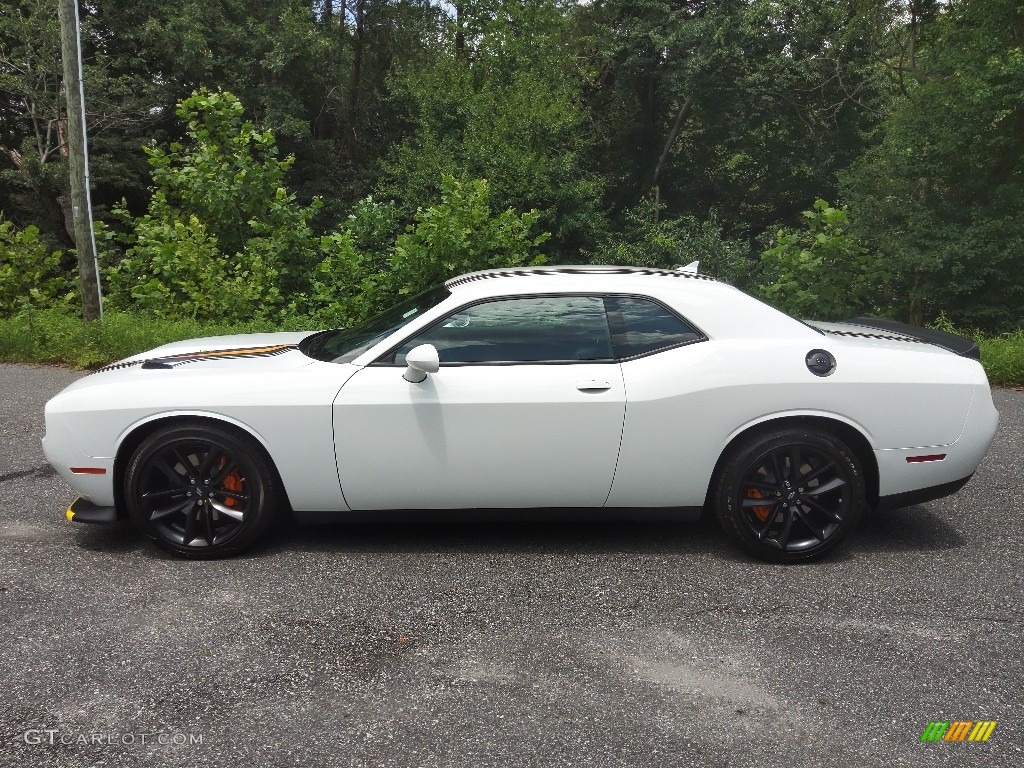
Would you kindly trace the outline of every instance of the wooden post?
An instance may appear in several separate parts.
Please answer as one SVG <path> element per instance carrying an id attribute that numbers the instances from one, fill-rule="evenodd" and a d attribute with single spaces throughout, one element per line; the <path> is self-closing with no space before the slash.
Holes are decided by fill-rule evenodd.
<path id="1" fill-rule="evenodd" d="M 77 0 L 58 0 L 58 13 L 60 22 L 65 96 L 67 105 L 68 123 L 67 131 L 72 211 L 78 266 L 83 318 L 87 321 L 98 319 L 101 315 L 101 299 L 91 217 L 91 203 L 89 194 L 86 137 L 78 20 Z"/>

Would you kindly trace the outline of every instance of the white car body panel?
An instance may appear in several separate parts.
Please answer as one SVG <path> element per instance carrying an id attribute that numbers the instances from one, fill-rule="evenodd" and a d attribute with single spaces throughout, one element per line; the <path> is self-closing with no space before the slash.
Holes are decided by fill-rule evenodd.
<path id="1" fill-rule="evenodd" d="M 100 506 L 114 506 L 115 456 L 120 467 L 137 429 L 167 418 L 198 417 L 229 423 L 249 433 L 267 449 L 295 511 L 324 513 L 405 508 L 702 506 L 715 465 L 730 442 L 752 427 L 785 418 L 818 418 L 856 431 L 877 463 L 879 495 L 897 496 L 964 480 L 975 470 L 993 439 L 998 418 L 981 364 L 933 345 L 846 324 L 817 324 L 822 333 L 730 287 L 698 276 L 541 269 L 465 276 L 450 282 L 451 296 L 343 365 L 315 360 L 292 348 L 306 333 L 242 335 L 180 342 L 137 355 L 78 381 L 47 404 L 44 449 L 48 460 L 82 496 Z M 706 339 L 621 362 L 444 366 L 417 385 L 404 380 L 401 367 L 374 364 L 382 355 L 461 307 L 489 298 L 555 294 L 648 296 L 670 307 L 703 333 Z M 838 362 L 830 376 L 815 376 L 804 363 L 811 349 L 826 349 Z M 575 385 L 594 379 L 608 382 L 607 391 L 582 393 Z M 171 368 L 144 369 L 140 362 L 173 358 Z M 76 475 L 70 467 L 105 469 L 106 474 Z M 243 348 L 283 347 L 263 357 Z M 907 462 L 924 453 L 942 455 L 942 460 Z M 202 352 L 202 360 L 176 359 Z"/>
<path id="2" fill-rule="evenodd" d="M 197 417 L 222 421 L 242 428 L 258 440 L 273 457 L 292 504 L 299 509 L 315 511 L 347 510 L 337 479 L 330 408 L 339 389 L 358 368 L 313 361 L 294 349 L 275 356 L 193 362 L 172 370 L 146 370 L 136 366 L 90 375 L 72 384 L 60 394 L 59 409 L 54 399 L 47 406 L 47 436 L 44 440 L 44 453 L 58 471 L 82 496 L 103 507 L 114 504 L 113 459 L 123 441 L 138 428 L 160 418 Z M 234 336 L 167 345 L 117 364 L 181 353 L 294 343 L 309 333 Z M 74 475 L 67 467 L 84 465 L 109 468 L 107 475 Z M 73 413 L 74 428 L 68 426 L 68 413 Z M 296 450 L 277 449 L 295 443 Z"/>
<path id="3" fill-rule="evenodd" d="M 949 445 L 960 436 L 975 389 L 973 369 L 964 365 L 960 382 L 930 385 L 867 381 L 856 352 L 816 338 L 795 346 L 790 342 L 753 344 L 742 342 L 691 345 L 622 363 L 628 402 L 618 473 L 609 504 L 615 506 L 702 505 L 719 452 L 706 450 L 709 444 L 724 447 L 737 435 L 759 424 L 786 417 L 818 417 L 840 421 L 857 429 L 875 449 L 907 447 L 908 435 L 920 446 Z M 840 361 L 834 374 L 824 379 L 807 373 L 803 381 L 793 381 L 793 365 L 781 361 L 801 360 L 809 347 L 828 346 Z M 665 456 L 674 456 L 674 471 L 666 463 Z M 722 363 L 723 358 L 737 360 L 735 367 Z M 717 371 L 711 382 L 703 372 Z M 752 383 L 750 372 L 756 370 L 758 380 Z M 944 373 L 950 366 L 939 364 Z"/>
<path id="4" fill-rule="evenodd" d="M 566 506 L 599 507 L 605 504 L 614 474 L 625 407 L 621 370 L 617 362 L 556 365 L 449 366 L 416 385 L 402 379 L 402 366 L 369 366 L 352 377 L 342 389 L 333 408 L 339 473 L 348 503 L 354 510 Z"/>

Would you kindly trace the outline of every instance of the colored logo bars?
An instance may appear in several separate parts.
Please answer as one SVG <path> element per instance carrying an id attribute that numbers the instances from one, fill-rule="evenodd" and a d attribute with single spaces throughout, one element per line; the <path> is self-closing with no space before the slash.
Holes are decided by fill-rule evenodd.
<path id="1" fill-rule="evenodd" d="M 997 725 L 997 721 L 931 721 L 925 729 L 920 738 L 921 742 L 954 741 L 960 742 L 964 741 L 981 742 L 987 741 Z"/>

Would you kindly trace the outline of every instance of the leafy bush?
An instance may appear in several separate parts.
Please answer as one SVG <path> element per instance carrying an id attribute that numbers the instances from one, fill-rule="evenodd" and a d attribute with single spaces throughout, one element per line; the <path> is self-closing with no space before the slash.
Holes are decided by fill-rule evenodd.
<path id="1" fill-rule="evenodd" d="M 380 203 L 371 196 L 358 201 L 349 217 L 334 230 L 320 239 L 321 260 L 312 274 L 310 304 L 313 314 L 324 326 L 349 326 L 374 314 L 374 309 L 387 302 L 390 281 L 386 280 L 395 240 L 401 225 L 398 209 L 393 202 Z"/>
<path id="2" fill-rule="evenodd" d="M 110 308 L 142 310 L 160 318 L 237 322 L 252 318 L 306 315 L 326 325 L 348 325 L 381 310 L 404 294 L 415 293 L 462 271 L 539 262 L 534 249 L 549 237 L 531 234 L 539 215 L 536 211 L 519 214 L 510 209 L 493 215 L 486 180 L 460 181 L 450 176 L 442 177 L 439 202 L 417 212 L 403 231 L 397 206 L 366 198 L 336 230 L 317 238 L 309 225 L 322 203 L 300 207 L 282 184 L 292 158 L 278 161 L 272 132 L 259 132 L 242 117 L 243 107 L 232 94 L 202 90 L 180 103 L 177 114 L 188 122 L 189 145 L 172 144 L 168 150 L 147 147 L 155 187 L 146 214 L 133 219 L 123 207 L 114 211 L 128 227 L 122 236 L 101 226 L 100 239 L 111 245 L 119 242 L 126 246 L 124 254 L 108 271 Z"/>
<path id="3" fill-rule="evenodd" d="M 154 145 L 146 148 L 153 174 L 154 188 L 147 213 L 135 219 L 122 207 L 113 211 L 127 226 L 127 233 L 119 237 L 104 231 L 106 242 L 120 241 L 127 246 L 124 256 L 108 273 L 111 308 L 138 308 L 164 318 L 192 318 L 232 322 L 293 311 L 309 287 L 309 272 L 319 259 L 319 241 L 309 226 L 321 203 L 317 200 L 308 206 L 299 206 L 284 185 L 284 176 L 294 159 L 277 160 L 274 133 L 257 131 L 251 122 L 242 120 L 243 106 L 232 94 L 202 89 L 180 103 L 176 114 L 187 122 L 188 145 L 173 143 L 166 151 Z M 290 305 L 283 297 L 297 297 Z"/>
<path id="4" fill-rule="evenodd" d="M 448 175 L 441 180 L 441 202 L 416 212 L 414 221 L 388 242 L 388 228 L 398 225 L 394 206 L 365 199 L 337 231 L 320 239 L 325 256 L 314 273 L 312 299 L 318 315 L 346 325 L 375 314 L 403 296 L 415 294 L 456 275 L 482 269 L 543 263 L 535 249 L 549 238 L 548 233 L 531 234 L 539 215 L 535 210 L 520 215 L 510 209 L 496 215 L 490 209 L 490 188 L 486 180 L 460 181 Z"/>
<path id="5" fill-rule="evenodd" d="M 455 275 L 476 270 L 543 263 L 543 258 L 534 256 L 532 250 L 549 238 L 548 232 L 532 237 L 531 232 L 540 215 L 535 209 L 520 215 L 510 208 L 497 215 L 492 215 L 490 207 L 490 185 L 483 179 L 461 182 L 450 176 L 442 178 L 440 203 L 417 211 L 414 222 L 396 239 L 394 255 L 391 260 L 391 274 L 400 295 L 417 293 Z"/>
<path id="6" fill-rule="evenodd" d="M 279 303 L 275 269 L 268 267 L 260 257 L 248 251 L 236 255 L 234 259 L 224 258 L 218 247 L 217 241 L 194 215 L 184 222 L 153 218 L 147 213 L 136 225 L 136 243 L 121 262 L 109 272 L 111 288 L 108 302 L 115 308 L 138 307 L 166 320 L 185 318 L 233 321 L 266 315 L 267 308 Z"/>
<path id="7" fill-rule="evenodd" d="M 4 220 L 0 213 L 0 317 L 6 317 L 28 310 L 58 304 L 70 304 L 76 300 L 76 286 L 73 280 L 61 270 L 62 252 L 51 251 L 40 241 L 38 228 L 32 225 L 20 231 L 11 222 Z"/>
<path id="8" fill-rule="evenodd" d="M 805 228 L 798 231 L 781 228 L 776 233 L 773 246 L 762 253 L 763 276 L 756 290 L 766 301 L 795 316 L 822 319 L 840 319 L 860 313 L 877 313 L 884 307 L 888 274 L 886 264 L 870 253 L 848 231 L 848 215 L 845 208 L 833 208 L 826 201 L 818 199 L 812 210 L 804 212 Z"/>

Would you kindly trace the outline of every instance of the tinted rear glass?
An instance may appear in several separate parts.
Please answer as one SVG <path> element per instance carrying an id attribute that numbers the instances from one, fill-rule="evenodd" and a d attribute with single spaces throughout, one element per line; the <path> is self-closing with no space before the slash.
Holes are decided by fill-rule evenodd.
<path id="1" fill-rule="evenodd" d="M 653 301 L 636 297 L 607 297 L 605 301 L 617 357 L 621 359 L 639 356 L 702 339 L 702 334 L 665 307 Z"/>

